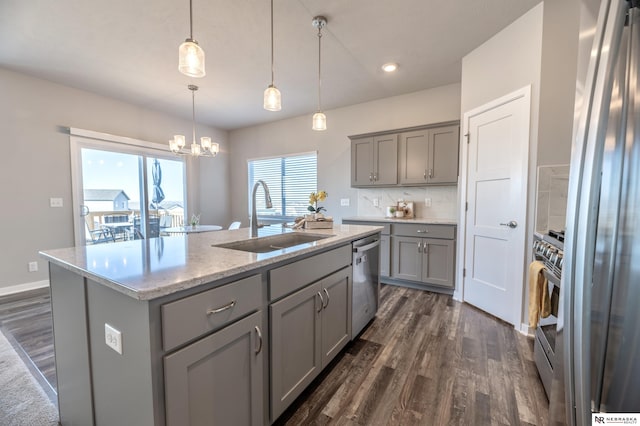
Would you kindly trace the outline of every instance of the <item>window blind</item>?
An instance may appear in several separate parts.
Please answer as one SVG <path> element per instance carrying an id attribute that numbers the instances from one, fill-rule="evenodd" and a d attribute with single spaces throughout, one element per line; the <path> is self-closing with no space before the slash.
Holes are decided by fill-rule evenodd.
<path id="1" fill-rule="evenodd" d="M 254 184 L 259 180 L 264 180 L 268 185 L 272 200 L 273 209 L 266 209 L 262 187 L 259 187 L 256 199 L 256 206 L 258 217 L 269 219 L 276 219 L 289 220 L 307 213 L 309 194 L 317 191 L 317 153 L 313 153 L 253 160 L 248 161 L 249 187 L 248 192 L 249 196 L 248 205 L 251 210 L 251 195 Z"/>

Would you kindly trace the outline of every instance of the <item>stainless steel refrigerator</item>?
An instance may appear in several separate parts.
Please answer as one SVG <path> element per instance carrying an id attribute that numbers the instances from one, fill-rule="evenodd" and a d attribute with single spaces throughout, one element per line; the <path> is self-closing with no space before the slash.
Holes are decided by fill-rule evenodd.
<path id="1" fill-rule="evenodd" d="M 640 2 L 621 0 L 580 0 L 581 21 L 580 44 L 577 89 L 577 110 L 570 171 L 569 192 L 556 352 L 562 364 L 555 368 L 550 397 L 550 424 L 591 425 L 591 412 L 640 413 L 640 74 Z"/>

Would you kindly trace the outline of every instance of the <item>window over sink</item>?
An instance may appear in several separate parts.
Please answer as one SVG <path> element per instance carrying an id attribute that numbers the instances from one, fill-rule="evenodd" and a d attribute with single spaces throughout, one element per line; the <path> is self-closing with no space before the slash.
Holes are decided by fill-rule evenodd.
<path id="1" fill-rule="evenodd" d="M 259 187 L 256 199 L 256 206 L 258 217 L 261 221 L 281 222 L 290 221 L 297 217 L 308 213 L 307 208 L 309 204 L 309 194 L 317 191 L 317 152 L 309 152 L 283 156 L 248 160 L 248 209 L 251 210 L 251 195 L 254 184 L 260 179 L 266 182 L 271 195 L 273 208 L 267 210 L 261 186 Z"/>

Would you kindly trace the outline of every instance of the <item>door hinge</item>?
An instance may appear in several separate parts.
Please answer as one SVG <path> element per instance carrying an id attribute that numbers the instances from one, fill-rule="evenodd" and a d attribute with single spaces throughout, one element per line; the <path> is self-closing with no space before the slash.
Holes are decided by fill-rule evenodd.
<path id="1" fill-rule="evenodd" d="M 466 268 L 463 268 L 463 277 L 466 277 Z"/>
<path id="2" fill-rule="evenodd" d="M 466 138 L 468 145 L 470 142 L 470 133 L 468 132 L 465 134 L 464 135 Z"/>
<path id="3" fill-rule="evenodd" d="M 465 202 L 465 212 L 468 211 L 468 202 Z"/>

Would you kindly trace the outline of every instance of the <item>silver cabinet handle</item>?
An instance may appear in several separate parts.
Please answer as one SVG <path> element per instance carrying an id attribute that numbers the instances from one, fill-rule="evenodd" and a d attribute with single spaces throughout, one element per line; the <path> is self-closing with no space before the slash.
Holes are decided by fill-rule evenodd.
<path id="1" fill-rule="evenodd" d="M 418 230 L 415 232 L 420 233 L 428 233 L 428 230 L 426 229 L 422 230 Z"/>
<path id="2" fill-rule="evenodd" d="M 373 180 L 373 173 L 371 172 L 369 176 L 369 181 L 372 182 Z"/>
<path id="3" fill-rule="evenodd" d="M 259 327 L 257 326 L 254 327 L 254 328 L 257 334 L 259 343 L 258 349 L 255 352 L 255 354 L 257 354 L 261 352 L 263 345 L 263 340 L 261 331 Z"/>
<path id="4" fill-rule="evenodd" d="M 423 177 L 426 181 L 427 175 L 427 170 L 425 169 L 423 175 Z"/>
<path id="5" fill-rule="evenodd" d="M 374 181 L 377 181 L 378 179 L 378 174 L 376 173 L 374 173 L 373 177 Z"/>
<path id="6" fill-rule="evenodd" d="M 514 227 L 515 229 L 518 225 L 516 221 L 513 220 L 506 223 L 500 223 L 501 226 L 506 226 L 513 229 Z"/>
<path id="7" fill-rule="evenodd" d="M 417 246 L 418 250 L 418 253 L 421 253 L 422 244 L 420 241 Z"/>
<path id="8" fill-rule="evenodd" d="M 317 312 L 320 312 L 324 307 L 324 300 L 320 291 L 316 294 L 320 297 L 321 303 L 320 309 L 317 310 Z"/>
<path id="9" fill-rule="evenodd" d="M 431 169 L 429 169 L 429 174 L 428 172 L 429 178 L 431 178 L 433 177 L 433 170 Z"/>
<path id="10" fill-rule="evenodd" d="M 323 290 L 327 297 L 327 300 L 326 305 L 323 306 L 324 310 L 325 309 L 328 307 L 330 299 L 329 293 L 327 289 L 325 288 L 323 288 Z"/>
<path id="11" fill-rule="evenodd" d="M 236 300 L 232 300 L 231 302 L 226 305 L 223 306 L 218 308 L 212 309 L 207 310 L 207 315 L 209 315 L 219 313 L 227 310 L 233 308 L 236 304 Z"/>

